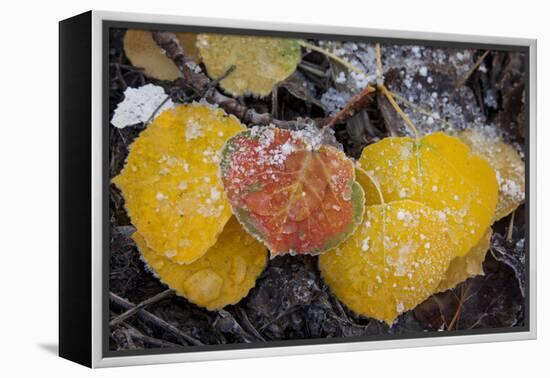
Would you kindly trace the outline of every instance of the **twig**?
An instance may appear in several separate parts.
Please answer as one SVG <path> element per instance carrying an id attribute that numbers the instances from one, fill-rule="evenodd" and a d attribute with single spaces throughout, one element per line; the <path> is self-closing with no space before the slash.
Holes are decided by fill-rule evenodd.
<path id="1" fill-rule="evenodd" d="M 378 42 L 376 45 L 376 51 L 377 71 L 377 84 L 382 84 L 382 86 L 384 82 L 383 78 L 383 74 L 382 57 L 380 45 Z"/>
<path id="2" fill-rule="evenodd" d="M 121 323 L 127 330 L 129 335 L 133 338 L 149 344 L 154 345 L 158 347 L 179 347 L 179 345 L 171 342 L 155 338 L 144 334 L 136 328 L 125 322 Z"/>
<path id="3" fill-rule="evenodd" d="M 328 128 L 332 127 L 337 124 L 345 123 L 349 119 L 359 112 L 363 110 L 370 103 L 372 99 L 370 95 L 377 90 L 371 86 L 367 86 L 360 92 L 352 97 L 344 107 L 337 113 L 333 116 L 329 118 L 323 127 Z"/>
<path id="4" fill-rule="evenodd" d="M 236 67 L 235 65 L 231 65 L 226 71 L 226 72 L 219 77 L 214 80 L 209 84 L 210 88 L 215 88 L 219 83 L 221 81 L 228 77 L 231 73 L 235 71 Z"/>
<path id="5" fill-rule="evenodd" d="M 388 100 L 392 106 L 397 112 L 405 122 L 413 131 L 416 139 L 419 139 L 420 135 L 418 131 L 413 123 L 408 116 L 407 116 L 396 102 L 392 94 L 383 83 L 377 85 L 378 88 L 382 93 Z"/>
<path id="6" fill-rule="evenodd" d="M 322 78 L 327 78 L 327 73 L 317 68 L 318 66 L 311 64 L 312 63 L 301 61 L 298 65 L 299 68 L 312 74 Z"/>
<path id="7" fill-rule="evenodd" d="M 513 211 L 510 218 L 509 227 L 508 227 L 506 240 L 509 241 L 511 241 L 513 237 L 514 220 L 515 216 L 515 211 Z"/>
<path id="8" fill-rule="evenodd" d="M 172 290 L 168 289 L 156 295 L 141 302 L 132 308 L 129 309 L 115 318 L 110 321 L 109 325 L 114 326 L 120 324 L 121 322 L 137 313 L 139 310 L 149 305 L 159 301 L 163 299 L 173 295 L 174 293 Z"/>
<path id="9" fill-rule="evenodd" d="M 243 321 L 243 326 L 246 327 L 248 331 L 254 335 L 255 337 L 261 341 L 266 341 L 265 339 L 258 331 L 253 325 L 250 321 L 247 315 L 245 310 L 243 308 L 239 307 L 239 311 L 241 315 L 241 317 Z"/>
<path id="10" fill-rule="evenodd" d="M 195 64 L 190 58 L 186 56 L 174 33 L 160 31 L 156 31 L 152 33 L 154 39 L 158 46 L 164 50 L 166 54 L 176 65 L 182 74 L 186 84 L 192 88 L 202 97 L 208 102 L 217 104 L 227 112 L 234 115 L 246 124 L 263 125 L 272 123 L 282 127 L 289 127 L 289 121 L 276 120 L 268 113 L 259 113 L 241 104 L 238 100 L 224 95 L 211 86 L 211 80 L 203 73 L 191 69 Z"/>
<path id="11" fill-rule="evenodd" d="M 459 89 L 462 86 L 467 82 L 470 77 L 479 67 L 487 56 L 489 54 L 490 50 L 486 50 L 480 57 L 476 62 L 474 65 L 462 79 L 462 80 L 457 83 L 455 87 L 455 90 Z"/>
<path id="12" fill-rule="evenodd" d="M 219 316 L 214 323 L 215 326 L 219 326 L 222 331 L 223 332 L 227 331 L 229 326 L 233 333 L 238 334 L 242 338 L 244 342 L 249 343 L 254 341 L 254 337 L 247 332 L 240 324 L 235 318 L 232 314 L 227 311 L 222 309 L 217 312 Z"/>
<path id="13" fill-rule="evenodd" d="M 380 79 L 377 84 L 377 87 L 388 100 L 390 103 L 405 122 L 413 131 L 417 140 L 420 136 L 418 131 L 413 123 L 407 115 L 403 111 L 397 103 L 394 98 L 392 94 Z M 377 65 L 380 72 L 383 72 L 382 62 L 381 57 L 382 56 L 381 52 L 381 48 L 379 43 L 376 44 Z"/>
<path id="14" fill-rule="evenodd" d="M 146 126 L 153 120 L 158 112 L 167 101 L 170 100 L 170 96 L 167 95 L 165 99 L 158 105 L 144 124 Z"/>
<path id="15" fill-rule="evenodd" d="M 165 52 L 167 57 L 171 59 L 176 65 L 186 80 L 201 93 L 204 93 L 207 89 L 209 84 L 209 80 L 205 75 L 200 72 L 197 72 L 192 68 L 197 66 L 190 57 L 186 56 L 176 36 L 172 33 L 155 31 L 152 34 L 154 40 Z"/>
<path id="16" fill-rule="evenodd" d="M 198 346 L 199 345 L 204 345 L 202 342 L 184 332 L 155 315 L 142 308 L 138 310 L 136 314 L 144 320 L 173 335 L 178 341 L 184 345 L 188 345 L 188 343 Z M 125 299 L 118 296 L 110 291 L 109 295 L 111 303 L 115 304 L 117 306 L 126 310 L 133 308 L 135 305 Z"/>
<path id="17" fill-rule="evenodd" d="M 121 331 L 126 339 L 127 344 L 129 349 L 136 349 L 136 346 L 133 340 L 132 336 L 128 330 L 129 329 L 122 328 Z"/>
<path id="18" fill-rule="evenodd" d="M 396 100 L 401 102 L 407 107 L 418 113 L 433 117 L 433 112 L 409 101 L 399 94 L 392 91 L 391 92 L 391 93 Z M 454 130 L 456 129 L 453 124 L 443 119 L 439 119 L 437 120 L 446 125 L 450 128 Z"/>
<path id="19" fill-rule="evenodd" d="M 302 47 L 315 51 L 319 52 L 333 60 L 336 61 L 347 68 L 359 74 L 365 74 L 362 70 L 356 67 L 344 59 L 329 51 L 317 46 L 307 42 L 303 40 L 298 41 Z"/>
<path id="20" fill-rule="evenodd" d="M 447 328 L 448 331 L 454 330 L 453 329 L 459 320 L 461 315 L 462 309 L 466 300 L 464 299 L 467 295 L 470 289 L 470 285 L 468 283 L 467 285 L 462 287 L 458 306 L 456 311 Z"/>

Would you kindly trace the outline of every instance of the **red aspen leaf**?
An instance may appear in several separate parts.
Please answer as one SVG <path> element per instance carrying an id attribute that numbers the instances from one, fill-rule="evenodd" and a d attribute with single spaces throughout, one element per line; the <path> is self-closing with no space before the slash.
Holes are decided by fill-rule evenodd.
<path id="1" fill-rule="evenodd" d="M 331 146 L 321 145 L 319 139 L 303 131 L 292 131 L 269 127 L 255 127 L 239 133 L 228 140 L 222 151 L 220 166 L 221 175 L 227 196 L 238 219 L 247 231 L 266 244 L 273 256 L 287 253 L 302 254 L 318 254 L 335 247 L 348 238 L 361 222 L 364 210 L 364 191 L 356 181 L 353 162 L 347 158 L 343 152 Z"/>

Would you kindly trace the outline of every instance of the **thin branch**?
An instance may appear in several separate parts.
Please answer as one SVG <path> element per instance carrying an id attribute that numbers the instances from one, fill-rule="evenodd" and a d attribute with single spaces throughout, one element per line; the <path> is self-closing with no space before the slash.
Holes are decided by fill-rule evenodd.
<path id="1" fill-rule="evenodd" d="M 316 67 L 319 67 L 317 66 L 305 61 L 303 61 L 298 64 L 299 68 L 310 73 L 319 77 L 323 78 L 323 79 L 328 77 L 327 73 Z"/>
<path id="2" fill-rule="evenodd" d="M 378 42 L 376 45 L 376 51 L 377 71 L 377 84 L 383 84 L 383 74 L 382 57 L 380 45 Z"/>
<path id="3" fill-rule="evenodd" d="M 227 112 L 234 115 L 246 124 L 263 125 L 273 123 L 278 126 L 283 127 L 290 127 L 292 121 L 275 120 L 269 113 L 259 113 L 240 103 L 237 99 L 226 96 L 214 88 L 211 81 L 203 72 L 193 69 L 197 66 L 190 58 L 186 56 L 176 37 L 173 33 L 161 31 L 156 31 L 151 34 L 157 45 L 165 51 L 167 56 L 174 62 L 182 74 L 184 82 L 193 89 L 208 102 L 217 104 Z"/>
<path id="4" fill-rule="evenodd" d="M 228 77 L 231 73 L 235 71 L 236 67 L 235 65 L 231 65 L 226 71 L 226 72 L 219 77 L 214 80 L 209 84 L 210 88 L 215 88 L 219 83 L 221 81 Z"/>
<path id="5" fill-rule="evenodd" d="M 168 289 L 148 299 L 141 302 L 132 308 L 129 309 L 115 318 L 110 321 L 109 325 L 114 326 L 119 324 L 123 321 L 137 313 L 141 309 L 151 304 L 155 303 L 173 295 L 175 293 L 170 289 Z"/>
<path id="6" fill-rule="evenodd" d="M 462 80 L 457 83 L 455 87 L 455 90 L 459 89 L 462 86 L 466 83 L 471 76 L 479 67 L 487 56 L 489 54 L 490 50 L 486 50 L 480 57 L 476 62 L 474 65 L 462 79 Z"/>
<path id="7" fill-rule="evenodd" d="M 427 109 L 413 103 L 409 101 L 399 94 L 395 92 L 391 91 L 392 96 L 398 101 L 402 103 L 407 107 L 420 114 L 433 117 L 433 112 Z M 452 129 L 456 129 L 453 124 L 440 118 L 438 121 L 446 125 L 450 128 Z"/>
<path id="8" fill-rule="evenodd" d="M 240 307 L 239 306 L 239 310 L 242 320 L 243 318 L 243 326 L 246 327 L 249 332 L 255 336 L 258 340 L 266 342 L 265 338 L 258 332 L 258 331 L 251 322 L 248 317 L 245 310 Z"/>
<path id="9" fill-rule="evenodd" d="M 152 122 L 156 115 L 163 106 L 170 100 L 170 96 L 167 95 L 164 100 L 160 103 L 152 113 L 145 123 L 144 125 L 146 126 L 151 122 Z"/>
<path id="10" fill-rule="evenodd" d="M 392 94 L 385 85 L 382 80 L 378 80 L 377 87 L 388 100 L 392 106 L 397 112 L 405 122 L 413 131 L 417 140 L 419 139 L 420 135 L 414 124 L 397 103 L 394 98 Z M 377 68 L 380 73 L 384 72 L 383 71 L 382 60 L 381 48 L 379 43 L 376 43 Z"/>
<path id="11" fill-rule="evenodd" d="M 302 47 L 315 51 L 319 52 L 324 55 L 335 61 L 336 61 L 350 70 L 355 72 L 359 74 L 364 74 L 364 72 L 347 61 L 347 60 L 343 59 L 335 54 L 318 46 L 314 45 L 303 40 L 298 41 Z"/>
<path id="12" fill-rule="evenodd" d="M 349 119 L 359 112 L 365 109 L 366 106 L 370 103 L 372 99 L 370 95 L 377 90 L 371 86 L 367 86 L 360 92 L 352 97 L 344 107 L 337 113 L 333 116 L 328 119 L 323 128 L 328 128 L 332 127 L 337 124 L 345 123 Z"/>
<path id="13" fill-rule="evenodd" d="M 511 215 L 507 232 L 507 236 L 506 239 L 507 241 L 511 241 L 513 237 L 513 232 L 515 215 L 515 211 L 513 211 Z"/>
<path id="14" fill-rule="evenodd" d="M 419 139 L 420 135 L 414 124 L 410 119 L 403 111 L 400 107 L 396 102 L 392 94 L 384 84 L 378 84 L 377 87 L 388 100 L 392 106 L 397 112 L 405 122 L 413 131 L 416 139 Z"/>
<path id="15" fill-rule="evenodd" d="M 159 328 L 173 335 L 178 341 L 184 345 L 192 344 L 193 345 L 204 345 L 202 342 L 172 325 L 164 320 L 142 308 L 137 311 L 136 315 Z M 132 309 L 136 305 L 124 299 L 111 292 L 109 294 L 110 302 L 115 305 L 126 310 Z"/>
<path id="16" fill-rule="evenodd" d="M 456 311 L 447 328 L 448 332 L 449 331 L 453 330 L 458 322 L 464 305 L 467 299 L 465 299 L 470 289 L 470 285 L 468 284 L 461 288 L 461 294 L 459 299 L 459 303 Z"/>
<path id="17" fill-rule="evenodd" d="M 180 347 L 180 345 L 163 340 L 152 337 L 144 334 L 136 328 L 123 321 L 122 326 L 126 328 L 129 335 L 133 338 L 152 345 L 159 347 Z"/>
<path id="18" fill-rule="evenodd" d="M 201 72 L 196 72 L 194 68 L 196 68 L 196 64 L 192 59 L 185 55 L 184 51 L 179 42 L 175 34 L 167 32 L 154 31 L 152 36 L 158 46 L 162 48 L 165 52 L 166 56 L 174 62 L 186 80 L 201 93 L 203 93 L 207 90 L 210 80 Z"/>

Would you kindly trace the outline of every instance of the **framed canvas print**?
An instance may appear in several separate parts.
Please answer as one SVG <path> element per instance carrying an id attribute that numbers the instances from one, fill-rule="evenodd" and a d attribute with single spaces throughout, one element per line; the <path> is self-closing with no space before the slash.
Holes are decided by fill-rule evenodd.
<path id="1" fill-rule="evenodd" d="M 534 40 L 252 22 L 92 11 L 60 22 L 60 356 L 91 367 L 127 365 L 526 339 L 536 337 L 536 247 L 535 243 L 536 181 L 536 44 Z"/>

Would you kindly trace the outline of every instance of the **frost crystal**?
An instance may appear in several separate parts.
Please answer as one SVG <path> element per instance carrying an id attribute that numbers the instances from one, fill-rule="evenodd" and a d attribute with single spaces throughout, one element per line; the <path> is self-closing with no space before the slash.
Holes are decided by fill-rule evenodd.
<path id="1" fill-rule="evenodd" d="M 156 113 L 155 116 L 157 116 L 165 110 L 174 107 L 174 103 L 170 100 L 162 87 L 151 84 L 147 84 L 138 88 L 133 88 L 129 87 L 124 91 L 125 99 L 118 104 L 111 121 L 112 125 L 118 128 L 122 128 L 133 125 L 146 122 L 152 117 L 154 112 L 164 101 L 164 103 Z"/>

